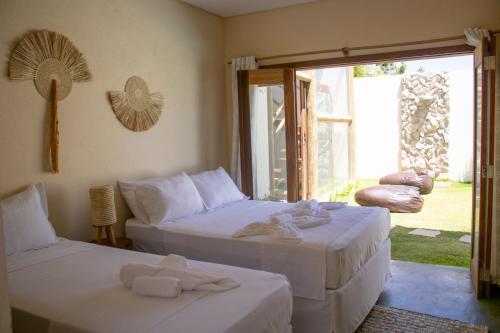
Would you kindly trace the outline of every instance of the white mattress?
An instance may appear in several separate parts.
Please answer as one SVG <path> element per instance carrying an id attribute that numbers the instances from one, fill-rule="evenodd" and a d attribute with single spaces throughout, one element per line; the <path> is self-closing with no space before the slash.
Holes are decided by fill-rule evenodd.
<path id="1" fill-rule="evenodd" d="M 195 259 L 270 271 L 287 275 L 292 285 L 295 296 L 323 300 L 325 289 L 336 289 L 345 284 L 378 249 L 388 237 L 390 224 L 390 214 L 387 209 L 375 207 L 347 207 L 334 211 L 332 223 L 313 228 L 303 230 L 304 238 L 302 243 L 294 245 L 272 241 L 266 236 L 258 236 L 235 239 L 231 237 L 235 231 L 252 222 L 266 220 L 271 214 L 288 207 L 290 204 L 264 201 L 244 200 L 213 211 L 192 216 L 158 226 L 148 226 L 133 219 L 126 221 L 126 236 L 132 239 L 134 248 L 143 251 L 162 254 L 177 253 Z M 320 262 L 318 267 L 311 265 L 313 261 Z M 303 281 L 316 279 L 307 285 Z M 323 281 L 318 277 L 324 273 Z M 312 283 L 316 284 L 311 288 Z"/>
<path id="2" fill-rule="evenodd" d="M 14 314 L 22 313 L 23 322 L 13 324 L 17 332 L 39 330 L 43 326 L 50 332 L 239 332 L 285 332 L 289 328 L 292 306 L 290 287 L 285 277 L 275 274 L 209 263 L 190 261 L 190 265 L 218 275 L 230 276 L 240 283 L 240 287 L 220 293 L 200 291 L 184 292 L 180 297 L 173 299 L 137 296 L 120 284 L 119 269 L 124 263 L 137 262 L 156 264 L 163 258 L 156 255 L 110 248 L 86 243 L 65 240 L 47 248 L 9 257 L 8 264 L 9 292 Z"/>

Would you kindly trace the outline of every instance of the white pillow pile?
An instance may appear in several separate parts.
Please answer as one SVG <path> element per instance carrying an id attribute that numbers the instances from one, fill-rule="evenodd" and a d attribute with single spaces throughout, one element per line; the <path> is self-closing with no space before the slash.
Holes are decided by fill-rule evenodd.
<path id="1" fill-rule="evenodd" d="M 200 194 L 207 209 L 213 209 L 233 202 L 242 200 L 246 198 L 239 190 L 231 178 L 223 168 L 219 167 L 218 169 L 204 172 L 190 176 L 197 189 Z"/>
<path id="2" fill-rule="evenodd" d="M 135 181 L 118 181 L 119 188 L 129 208 L 134 216 L 140 221 L 144 223 L 147 223 L 149 219 L 147 214 L 145 210 L 139 200 L 136 194 L 136 190 L 140 187 L 148 184 L 153 185 L 161 181 L 162 178 L 151 178 Z"/>
<path id="3" fill-rule="evenodd" d="M 190 176 L 184 173 L 171 177 L 153 178 L 136 181 L 118 181 L 121 192 L 134 216 L 141 222 L 147 224 L 156 224 L 171 221 L 198 213 L 208 209 L 210 210 L 246 198 L 238 189 L 230 177 L 223 168 L 220 168 Z"/>
<path id="4" fill-rule="evenodd" d="M 2 215 L 4 227 L 5 244 L 7 255 L 9 255 L 48 246 L 57 242 L 56 236 L 53 228 L 48 219 L 48 212 L 46 195 L 42 185 L 32 185 L 26 190 L 20 193 L 5 199 L 0 202 L 0 212 Z"/>
<path id="5" fill-rule="evenodd" d="M 136 218 L 140 221 L 147 224 L 157 224 L 168 221 L 172 221 L 177 219 L 203 211 L 204 207 L 203 202 L 195 186 L 187 174 L 183 173 L 172 177 L 158 178 L 152 178 L 139 181 L 123 181 L 119 182 L 120 189 L 129 207 Z"/>
<path id="6" fill-rule="evenodd" d="M 149 184 L 145 184 L 137 188 L 136 193 L 139 200 L 147 214 L 149 224 L 157 224 L 168 221 L 172 221 L 180 218 L 198 213 L 204 210 L 203 202 L 191 179 L 184 172 L 179 175 L 162 179 L 153 185 Z"/>

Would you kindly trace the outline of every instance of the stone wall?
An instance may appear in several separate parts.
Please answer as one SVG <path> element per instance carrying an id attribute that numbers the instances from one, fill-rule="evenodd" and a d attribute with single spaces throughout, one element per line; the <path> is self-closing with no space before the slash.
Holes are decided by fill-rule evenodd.
<path id="1" fill-rule="evenodd" d="M 447 178 L 449 165 L 448 155 L 449 141 L 448 142 L 450 105 L 449 98 L 449 78 L 447 73 L 419 73 L 403 77 L 401 81 L 400 105 L 401 129 L 400 151 L 401 157 L 401 163 L 400 167 L 403 171 L 424 172 L 433 177 Z"/>

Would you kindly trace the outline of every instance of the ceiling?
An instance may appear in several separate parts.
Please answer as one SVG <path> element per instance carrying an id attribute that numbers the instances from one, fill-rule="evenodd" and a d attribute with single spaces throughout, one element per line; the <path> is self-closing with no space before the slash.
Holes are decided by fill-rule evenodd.
<path id="1" fill-rule="evenodd" d="M 203 9 L 223 17 L 227 17 L 256 12 L 263 11 L 275 8 L 284 7 L 305 3 L 313 2 L 319 0 L 181 0 L 192 5 Z"/>

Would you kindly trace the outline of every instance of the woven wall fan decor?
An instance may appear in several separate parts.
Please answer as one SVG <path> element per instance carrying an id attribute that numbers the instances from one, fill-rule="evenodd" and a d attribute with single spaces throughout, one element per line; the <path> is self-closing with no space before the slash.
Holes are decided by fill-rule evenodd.
<path id="1" fill-rule="evenodd" d="M 68 96 L 72 89 L 73 82 L 90 81 L 91 75 L 88 66 L 83 56 L 68 38 L 58 33 L 46 30 L 32 31 L 24 36 L 12 51 L 9 61 L 9 79 L 14 80 L 33 80 L 36 88 L 40 95 L 51 102 L 51 127 L 50 156 L 51 168 L 54 173 L 59 173 L 59 139 L 57 102 Z"/>
<path id="2" fill-rule="evenodd" d="M 109 92 L 110 97 L 113 110 L 119 121 L 127 128 L 136 132 L 146 131 L 157 123 L 162 111 L 163 101 L 163 97 L 161 93 L 150 93 L 146 83 L 143 79 L 137 76 L 132 76 L 127 80 L 124 91 L 113 91 Z"/>

